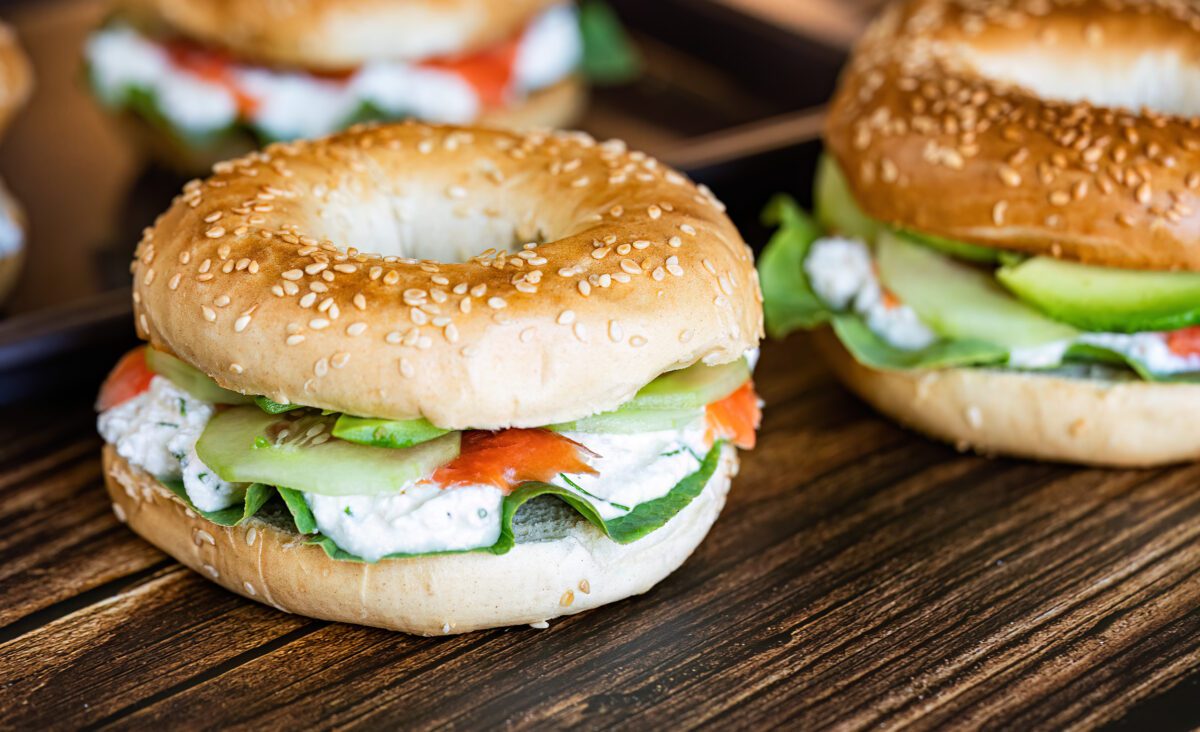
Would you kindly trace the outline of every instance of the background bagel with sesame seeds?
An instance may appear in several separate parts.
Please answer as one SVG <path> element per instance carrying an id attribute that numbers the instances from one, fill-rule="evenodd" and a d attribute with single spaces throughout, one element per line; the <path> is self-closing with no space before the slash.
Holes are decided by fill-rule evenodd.
<path id="1" fill-rule="evenodd" d="M 737 465 L 736 447 L 752 449 L 761 413 L 750 375 L 763 323 L 753 256 L 710 191 L 618 141 L 599 143 L 580 133 L 519 133 L 410 124 L 356 129 L 324 140 L 281 144 L 217 167 L 209 180 L 192 182 L 146 234 L 135 252 L 133 299 L 138 332 L 151 345 L 131 351 L 114 369 L 97 399 L 111 496 L 135 530 L 182 561 L 238 592 L 305 614 L 429 634 L 539 621 L 643 592 L 683 562 L 714 521 Z M 234 527 L 255 527 L 264 544 L 252 550 L 233 540 Z M 260 522 L 274 515 L 281 532 L 267 532 Z M 594 588 L 582 598 L 572 587 L 585 580 Z M 219 544 L 222 556 L 202 560 Z"/>
<path id="2" fill-rule="evenodd" d="M 921 0 L 892 4 L 871 27 L 858 46 L 830 110 L 825 140 L 865 214 L 898 227 L 988 247 L 1126 269 L 1200 270 L 1200 211 L 1189 204 L 1200 190 L 1200 105 L 1194 92 L 1200 84 L 1200 60 L 1194 57 L 1200 38 L 1200 9 L 1187 3 L 1047 2 L 1041 14 L 1014 0 L 986 5 L 954 0 Z"/>
<path id="3" fill-rule="evenodd" d="M 138 143 L 161 162 L 184 171 L 205 171 L 214 163 L 276 141 L 320 137 L 366 121 L 413 119 L 442 123 L 497 125 L 519 129 L 567 126 L 579 115 L 586 97 L 586 48 L 605 48 L 609 64 L 624 59 L 632 70 L 635 56 L 616 24 L 591 22 L 567 0 L 439 0 L 430 3 L 401 0 L 304 0 L 300 2 L 227 2 L 223 0 L 130 0 L 116 3 L 114 13 L 87 39 L 85 60 L 92 89 L 103 104 L 117 113 Z"/>
<path id="4" fill-rule="evenodd" d="M 144 23 L 165 25 L 182 34 L 269 65 L 302 67 L 338 71 L 352 68 L 376 58 L 417 59 L 444 55 L 467 54 L 493 45 L 505 39 L 531 17 L 561 0 L 428 0 L 424 2 L 397 2 L 390 0 L 292 0 L 288 2 L 251 2 L 224 0 L 127 0 L 118 6 Z"/>
<path id="5" fill-rule="evenodd" d="M 887 6 L 856 48 L 831 106 L 815 190 L 816 222 L 788 200 L 779 198 L 768 212 L 781 227 L 760 261 L 769 332 L 829 326 L 822 349 L 841 380 L 878 409 L 940 439 L 983 451 L 1101 465 L 1149 465 L 1200 458 L 1200 439 L 1185 430 L 1154 436 L 1192 402 L 1200 371 L 1200 110 L 1195 100 L 1200 11 L 1194 4 L 1080 0 L 1017 1 L 910 0 Z"/>

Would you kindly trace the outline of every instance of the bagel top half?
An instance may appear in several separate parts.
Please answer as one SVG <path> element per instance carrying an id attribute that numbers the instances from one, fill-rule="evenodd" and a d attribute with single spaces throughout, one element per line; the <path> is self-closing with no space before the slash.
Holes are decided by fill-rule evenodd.
<path id="1" fill-rule="evenodd" d="M 1184 2 L 1133 2 L 1129 0 L 908 0 L 888 7 L 857 47 L 832 106 L 825 137 L 862 208 L 871 216 L 899 227 L 993 247 L 1129 269 L 1200 270 L 1200 5 Z"/>
<path id="2" fill-rule="evenodd" d="M 422 415 L 444 429 L 537 426 L 575 419 L 617 407 L 659 374 L 700 361 L 712 364 L 732 361 L 757 344 L 762 331 L 761 297 L 750 251 L 710 191 L 615 140 L 601 144 L 580 133 L 513 133 L 406 123 L 350 131 L 321 141 L 281 144 L 218 167 L 211 179 L 191 182 L 140 242 L 133 267 L 135 315 L 140 335 L 210 375 L 223 387 L 276 400 L 370 417 L 405 419 Z"/>
<path id="3" fill-rule="evenodd" d="M 429 57 L 467 54 L 493 45 L 514 35 L 534 14 L 562 0 L 271 0 L 251 2 L 244 0 L 122 0 L 118 4 L 123 13 L 147 23 L 156 24 L 209 45 L 225 49 L 239 57 L 263 63 L 317 69 L 339 70 L 356 67 L 373 60 L 421 60 Z"/>

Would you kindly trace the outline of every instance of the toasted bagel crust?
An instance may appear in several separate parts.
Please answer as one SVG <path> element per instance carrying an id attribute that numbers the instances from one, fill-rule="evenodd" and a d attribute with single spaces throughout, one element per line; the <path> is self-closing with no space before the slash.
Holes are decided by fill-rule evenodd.
<path id="1" fill-rule="evenodd" d="M 1194 428 L 1195 415 L 1200 406 L 1200 385 L 1117 381 L 978 368 L 953 368 L 937 370 L 881 371 L 862 366 L 847 352 L 829 328 L 813 333 L 818 346 L 834 373 L 849 389 L 884 414 L 913 429 L 966 450 L 1046 460 L 1115 467 L 1146 467 L 1200 459 L 1200 436 Z"/>
<path id="2" fill-rule="evenodd" d="M 826 130 L 827 143 L 840 164 L 859 203 L 868 214 L 893 225 L 978 244 L 1120 268 L 1200 270 L 1200 130 L 1193 90 L 1200 76 L 1200 7 L 1194 3 L 1073 0 L 975 2 L 971 0 L 911 0 L 892 5 L 878 18 L 857 47 L 833 103 Z M 1123 106 L 1157 103 L 1189 116 L 1095 106 L 1079 99 L 1092 91 Z M 1178 81 L 1178 93 L 1150 100 L 1146 88 L 1164 86 L 1163 79 Z M 1031 87 L 1051 88 L 1072 102 L 1040 98 Z"/>
<path id="3" fill-rule="evenodd" d="M 373 60 L 415 60 L 468 53 L 491 46 L 516 34 L 535 14 L 560 0 L 271 0 L 263 3 L 244 0 L 125 0 L 119 4 L 125 13 L 164 25 L 188 37 L 226 49 L 238 57 L 270 64 L 332 70 L 352 68 Z"/>
<path id="4" fill-rule="evenodd" d="M 761 298 L 751 252 L 712 194 L 643 154 L 629 152 L 618 140 L 600 145 L 581 133 L 511 133 L 489 130 L 404 124 L 356 130 L 320 141 L 283 144 L 221 166 L 209 181 L 193 181 L 139 243 L 134 266 L 134 304 L 139 333 L 156 347 L 173 353 L 234 391 L 351 414 L 401 419 L 420 415 L 445 428 L 543 426 L 615 408 L 661 373 L 702 361 L 712 364 L 733 361 L 758 344 L 762 327 Z M 536 241 L 512 251 L 470 256 L 491 246 Z M 364 252 L 384 248 L 417 258 L 384 257 Z"/>
<path id="5" fill-rule="evenodd" d="M 704 538 L 722 508 L 737 461 L 736 450 L 726 446 L 719 469 L 701 495 L 663 527 L 632 544 L 617 544 L 590 525 L 580 523 L 562 539 L 519 544 L 504 555 L 474 553 L 382 561 L 372 564 L 331 560 L 318 546 L 305 544 L 301 537 L 253 517 L 238 527 L 224 528 L 197 516 L 154 478 L 127 463 L 109 444 L 103 452 L 106 484 L 115 514 L 138 534 L 185 565 L 238 594 L 288 612 L 329 620 L 369 625 L 423 635 L 446 635 L 486 628 L 533 623 L 579 612 L 645 592 L 680 566 Z"/>

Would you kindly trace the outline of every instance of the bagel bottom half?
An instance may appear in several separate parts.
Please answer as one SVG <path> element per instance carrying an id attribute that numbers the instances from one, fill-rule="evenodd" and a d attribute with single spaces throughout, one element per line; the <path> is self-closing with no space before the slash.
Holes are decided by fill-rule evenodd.
<path id="1" fill-rule="evenodd" d="M 252 134 L 244 130 L 227 135 L 207 147 L 190 147 L 176 136 L 130 111 L 125 111 L 117 118 L 125 136 L 143 156 L 168 170 L 191 176 L 205 174 L 218 162 L 240 157 L 257 149 L 258 145 Z M 569 128 L 582 116 L 588 97 L 588 88 L 582 77 L 575 75 L 531 94 L 523 100 L 508 107 L 488 110 L 474 123 L 483 126 L 517 130 L 545 128 Z"/>
<path id="2" fill-rule="evenodd" d="M 1156 384 L 1133 379 L 1112 379 L 983 368 L 952 368 L 939 370 L 883 371 L 864 366 L 852 358 L 829 327 L 812 333 L 818 349 L 841 382 L 870 405 L 904 425 L 967 451 L 1109 467 L 1145 467 L 1200 459 L 1200 432 L 1193 427 L 1200 405 L 1200 384 Z"/>
<path id="3" fill-rule="evenodd" d="M 115 514 L 141 536 L 187 566 L 232 591 L 287 612 L 329 620 L 374 626 L 423 635 L 455 634 L 486 628 L 534 623 L 585 610 L 644 593 L 680 566 L 701 542 L 719 514 L 738 464 L 736 449 L 726 445 L 719 468 L 701 494 L 662 528 L 631 544 L 617 544 L 553 498 L 538 505 L 539 498 L 523 507 L 513 527 L 519 543 L 507 554 L 469 553 L 382 561 L 372 564 L 332 560 L 317 546 L 304 543 L 285 516 L 267 511 L 235 527 L 222 527 L 201 518 L 150 475 L 128 463 L 108 444 L 103 453 L 106 483 Z"/>

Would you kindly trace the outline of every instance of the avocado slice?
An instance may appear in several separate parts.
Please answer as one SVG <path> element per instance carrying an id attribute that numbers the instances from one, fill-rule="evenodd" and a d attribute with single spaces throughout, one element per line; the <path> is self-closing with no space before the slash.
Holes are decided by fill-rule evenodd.
<path id="1" fill-rule="evenodd" d="M 423 418 L 408 420 L 394 420 L 365 418 L 342 414 L 337 419 L 332 432 L 334 437 L 360 444 L 388 448 L 405 448 L 426 442 L 446 434 L 450 431 L 435 426 Z"/>
<path id="2" fill-rule="evenodd" d="M 814 212 L 818 221 L 824 229 L 846 237 L 860 239 L 866 242 L 873 242 L 879 231 L 883 228 L 879 222 L 867 216 L 858 205 L 838 164 L 832 156 L 825 152 L 820 158 L 815 179 L 814 196 Z"/>
<path id="3" fill-rule="evenodd" d="M 1090 331 L 1131 333 L 1136 332 L 1173 330 L 1200 324 L 1200 273 L 1126 270 L 1070 262 L 1047 257 L 1034 257 L 1021 263 L 1000 268 L 996 276 L 1004 286 L 1051 317 Z"/>
<path id="4" fill-rule="evenodd" d="M 253 398 L 221 387 L 213 380 L 202 372 L 181 360 L 167 353 L 148 347 L 146 351 L 146 363 L 150 370 L 167 379 L 181 389 L 197 399 L 217 404 L 230 405 L 241 405 L 251 403 Z"/>
<path id="5" fill-rule="evenodd" d="M 1007 348 L 1026 347 L 1075 338 L 1078 334 L 1074 328 L 1050 319 L 1018 300 L 999 286 L 989 271 L 963 263 L 889 232 L 882 232 L 879 237 L 877 255 L 881 279 L 887 288 L 913 309 L 938 334 L 951 339 L 983 341 Z"/>
<path id="6" fill-rule="evenodd" d="M 255 482 L 324 495 L 371 495 L 397 492 L 410 482 L 429 476 L 438 468 L 454 459 L 459 453 L 460 433 L 453 432 L 406 449 L 390 449 L 361 445 L 331 437 L 337 418 L 308 411 L 269 415 L 254 405 L 223 410 L 210 420 L 196 445 L 198 456 L 223 479 L 234 482 Z"/>

